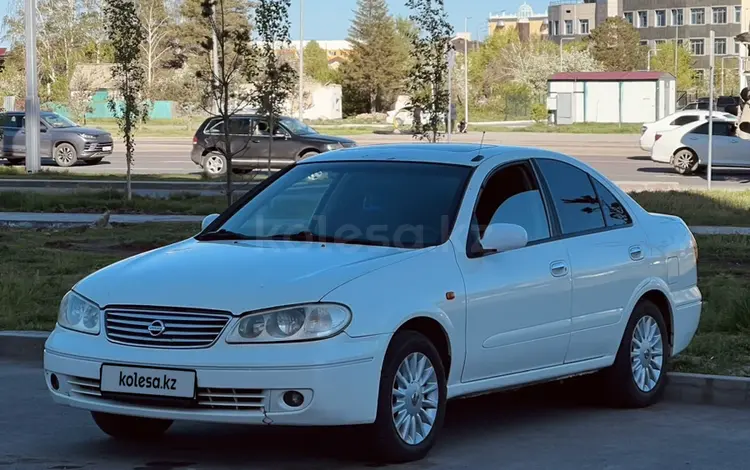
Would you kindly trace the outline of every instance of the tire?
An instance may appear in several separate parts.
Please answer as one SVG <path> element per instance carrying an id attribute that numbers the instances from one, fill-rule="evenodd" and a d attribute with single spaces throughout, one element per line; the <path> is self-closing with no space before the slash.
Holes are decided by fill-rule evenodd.
<path id="1" fill-rule="evenodd" d="M 612 397 L 612 404 L 618 407 L 629 408 L 643 408 L 659 402 L 663 396 L 665 389 L 667 376 L 666 372 L 671 351 L 667 328 L 661 311 L 655 304 L 647 300 L 641 300 L 635 307 L 624 333 L 615 361 L 612 367 L 605 371 L 607 389 L 605 393 Z M 658 332 L 660 345 L 656 345 L 656 336 L 652 336 L 652 347 L 646 352 L 638 354 L 633 350 L 637 348 L 636 338 L 646 338 Z M 645 381 L 652 375 L 646 375 L 643 368 L 638 369 L 638 364 L 642 365 L 644 360 L 654 366 L 658 365 L 658 375 L 655 380 Z M 636 355 L 631 360 L 631 352 Z M 656 371 L 656 367 L 648 370 Z"/>
<path id="2" fill-rule="evenodd" d="M 85 164 L 90 165 L 96 165 L 102 162 L 103 158 L 104 157 L 97 157 L 99 158 L 87 159 L 89 160 L 84 160 Z"/>
<path id="3" fill-rule="evenodd" d="M 315 151 L 306 151 L 299 156 L 297 160 L 300 161 L 313 156 L 318 155 L 319 155 L 319 152 Z"/>
<path id="4" fill-rule="evenodd" d="M 25 161 L 25 159 L 23 158 L 7 158 L 8 163 L 13 166 L 15 166 L 23 164 Z"/>
<path id="5" fill-rule="evenodd" d="M 673 166 L 677 172 L 682 175 L 690 175 L 698 169 L 699 164 L 699 160 L 696 153 L 690 149 L 684 148 L 675 152 L 672 158 L 672 162 Z"/>
<path id="6" fill-rule="evenodd" d="M 434 345 L 422 334 L 411 331 L 396 332 L 392 339 L 386 354 L 381 372 L 376 422 L 371 426 L 374 458 L 382 463 L 402 463 L 422 459 L 434 445 L 442 427 L 445 415 L 447 391 L 445 372 L 440 356 Z M 416 432 L 411 435 L 405 432 L 407 439 L 413 439 L 412 443 L 407 442 L 397 429 L 395 421 L 397 417 L 405 420 L 405 430 L 410 431 L 410 420 L 411 416 L 424 416 L 433 421 L 433 425 L 429 430 L 425 430 L 426 436 Z M 418 367 L 424 365 L 424 371 L 420 377 L 424 377 L 431 363 L 434 374 L 429 374 L 424 386 L 420 388 L 408 375 L 409 365 L 413 368 L 415 359 Z M 395 392 L 396 388 L 405 389 L 404 398 L 408 401 L 398 404 Z M 415 419 L 413 420 L 415 432 L 421 421 Z M 400 377 L 406 377 L 404 381 L 397 381 L 397 373 L 401 370 Z M 401 407 L 401 413 L 394 414 L 394 407 Z M 417 400 L 417 405 L 411 400 Z M 411 415 L 412 410 L 417 415 Z"/>
<path id="7" fill-rule="evenodd" d="M 53 159 L 58 166 L 63 167 L 72 167 L 77 161 L 78 157 L 76 148 L 72 145 L 68 143 L 61 143 L 55 147 L 53 155 Z"/>
<path id="8" fill-rule="evenodd" d="M 228 166 L 226 157 L 222 154 L 218 152 L 212 152 L 207 155 L 206 156 L 203 167 L 205 174 L 209 177 L 219 177 L 225 175 L 227 171 L 227 166 Z"/>
<path id="9" fill-rule="evenodd" d="M 141 441 L 152 440 L 161 437 L 172 425 L 173 421 L 120 415 L 97 412 L 91 412 L 94 421 L 101 430 L 108 435 L 116 439 L 134 441 Z"/>

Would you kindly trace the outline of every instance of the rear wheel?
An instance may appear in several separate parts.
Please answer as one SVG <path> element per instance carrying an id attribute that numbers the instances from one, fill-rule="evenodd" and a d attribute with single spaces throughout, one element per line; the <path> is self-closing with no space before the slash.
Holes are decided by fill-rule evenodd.
<path id="1" fill-rule="evenodd" d="M 690 149 L 680 149 L 673 155 L 672 162 L 673 166 L 678 173 L 684 175 L 689 175 L 698 170 L 699 160 L 695 152 Z"/>
<path id="2" fill-rule="evenodd" d="M 397 463 L 418 460 L 424 457 L 433 446 L 442 427 L 445 414 L 447 391 L 445 372 L 438 352 L 433 344 L 422 334 L 411 331 L 403 331 L 395 334 L 388 349 L 382 369 L 376 422 L 372 425 L 374 450 L 377 460 L 389 463 Z"/>
<path id="3" fill-rule="evenodd" d="M 204 171 L 207 176 L 212 177 L 217 177 L 226 174 L 227 170 L 227 161 L 226 157 L 222 154 L 217 152 L 212 152 L 207 155 L 204 164 Z"/>
<path id="4" fill-rule="evenodd" d="M 91 412 L 92 416 L 96 424 L 103 432 L 116 439 L 127 440 L 150 440 L 162 436 L 169 428 L 174 421 L 168 420 L 155 419 L 96 412 Z"/>
<path id="5" fill-rule="evenodd" d="M 613 366 L 604 372 L 609 391 L 605 391 L 613 398 L 615 406 L 637 408 L 649 406 L 657 402 L 662 398 L 666 383 L 667 362 L 670 352 L 668 333 L 663 316 L 663 312 L 653 303 L 647 300 L 641 300 L 635 307 L 627 326 Z"/>

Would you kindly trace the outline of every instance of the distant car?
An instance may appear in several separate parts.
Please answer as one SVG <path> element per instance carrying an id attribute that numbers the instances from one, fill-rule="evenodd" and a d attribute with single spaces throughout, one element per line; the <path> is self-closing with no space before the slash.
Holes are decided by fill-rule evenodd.
<path id="1" fill-rule="evenodd" d="M 113 148 L 113 139 L 110 133 L 101 129 L 82 127 L 69 119 L 56 113 L 50 112 L 41 112 L 41 127 L 40 150 L 41 158 L 52 158 L 59 167 L 70 167 L 81 161 L 91 165 L 100 163 L 104 158 L 112 154 Z M 0 132 L 2 132 L 2 155 L 12 165 L 21 165 L 25 160 L 26 155 L 25 112 L 7 112 L 0 114 Z"/>
<path id="2" fill-rule="evenodd" d="M 232 165 L 234 170 L 266 170 L 269 164 L 269 138 L 273 139 L 272 154 L 270 158 L 271 170 L 279 170 L 299 160 L 328 151 L 357 146 L 353 140 L 341 137 L 320 134 L 313 129 L 297 119 L 281 116 L 275 123 L 275 131 L 271 138 L 267 117 L 255 114 L 233 115 L 230 121 L 230 146 L 232 154 Z M 204 121 L 194 135 L 191 159 L 196 165 L 200 166 L 207 175 L 213 177 L 225 174 L 227 170 L 227 161 L 224 150 L 224 130 L 222 118 L 212 117 Z"/>
<path id="3" fill-rule="evenodd" d="M 676 129 L 687 124 L 701 120 L 706 120 L 710 112 L 706 110 L 689 110 L 687 111 L 680 111 L 654 122 L 645 124 L 642 128 L 642 133 L 640 139 L 640 146 L 642 150 L 650 151 L 655 141 L 655 137 L 656 133 Z M 714 115 L 723 117 L 734 120 L 735 116 L 728 113 L 719 112 L 715 112 Z"/>
<path id="4" fill-rule="evenodd" d="M 656 134 L 651 153 L 651 160 L 657 162 L 671 164 L 678 173 L 685 175 L 704 170 L 708 163 L 708 144 L 709 122 L 701 120 L 690 123 L 677 129 Z M 712 165 L 724 167 L 750 167 L 750 141 L 739 138 L 735 133 L 736 120 L 732 119 L 716 118 L 713 123 L 713 142 Z"/>
<path id="5" fill-rule="evenodd" d="M 152 443 L 177 420 L 271 426 L 362 426 L 367 433 L 358 447 L 372 446 L 375 459 L 386 462 L 412 461 L 425 457 L 440 436 L 448 400 L 596 372 L 593 393 L 619 407 L 641 408 L 659 402 L 665 391 L 670 360 L 690 344 L 701 318 L 702 296 L 697 281 L 698 244 L 679 217 L 650 213 L 601 173 L 574 158 L 541 149 L 463 144 L 400 144 L 337 150 L 312 157 L 283 169 L 222 214 L 205 217 L 200 235 L 118 262 L 82 279 L 62 299 L 56 326 L 44 346 L 44 379 L 55 402 L 88 411 L 101 430 L 114 438 Z M 245 440 L 250 460 L 264 451 Z M 294 437 L 276 433 L 278 441 L 294 446 Z"/>

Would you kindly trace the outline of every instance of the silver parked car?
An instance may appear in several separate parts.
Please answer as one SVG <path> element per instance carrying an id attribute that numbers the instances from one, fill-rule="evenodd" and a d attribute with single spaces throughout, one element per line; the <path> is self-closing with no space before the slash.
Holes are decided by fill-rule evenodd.
<path id="1" fill-rule="evenodd" d="M 41 137 L 40 148 L 41 158 L 51 158 L 58 166 L 65 167 L 73 166 L 79 160 L 89 164 L 97 164 L 112 153 L 113 147 L 113 139 L 110 133 L 100 129 L 82 127 L 61 115 L 51 112 L 41 112 Z M 6 158 L 11 165 L 23 164 L 26 155 L 25 132 L 25 112 L 7 112 L 0 114 L 0 137 L 2 141 L 2 157 Z"/>

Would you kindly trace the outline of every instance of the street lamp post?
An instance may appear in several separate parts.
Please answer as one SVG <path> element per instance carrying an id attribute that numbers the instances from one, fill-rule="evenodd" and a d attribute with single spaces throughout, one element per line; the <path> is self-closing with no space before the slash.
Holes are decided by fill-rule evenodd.
<path id="1" fill-rule="evenodd" d="M 36 0 L 25 0 L 26 11 L 25 20 L 25 47 L 26 69 L 26 90 L 27 94 L 25 102 L 25 144 L 26 148 L 25 157 L 26 172 L 35 173 L 41 169 L 41 160 L 39 152 L 40 144 L 40 103 L 38 91 L 37 52 L 36 46 L 37 26 L 36 20 L 37 4 Z"/>
<path id="2" fill-rule="evenodd" d="M 303 95 L 304 91 L 304 0 L 300 0 L 300 28 L 299 51 L 299 118 L 301 122 L 304 118 L 304 99 Z"/>
<path id="3" fill-rule="evenodd" d="M 464 119 L 466 127 L 468 130 L 469 118 L 469 99 L 468 76 L 468 37 L 469 39 L 468 20 L 472 17 L 465 17 L 465 25 L 464 32 L 465 30 L 464 47 L 464 91 L 465 111 L 465 115 Z"/>

